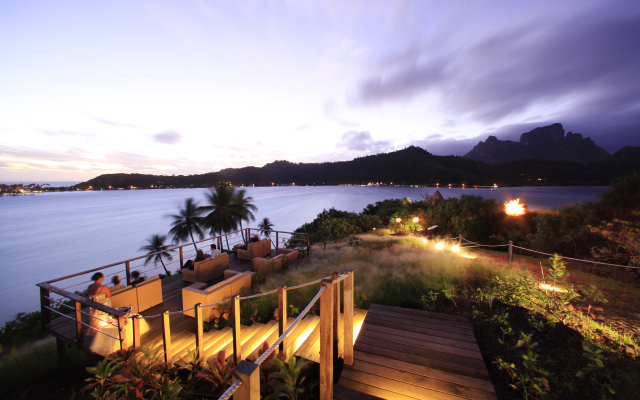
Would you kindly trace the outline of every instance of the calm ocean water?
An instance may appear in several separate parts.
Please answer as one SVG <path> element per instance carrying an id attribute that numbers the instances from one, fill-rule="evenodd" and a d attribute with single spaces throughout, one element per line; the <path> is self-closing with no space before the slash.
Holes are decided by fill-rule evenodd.
<path id="1" fill-rule="evenodd" d="M 141 247 L 149 236 L 156 233 L 167 234 L 171 221 L 165 215 L 174 213 L 187 197 L 192 197 L 201 202 L 204 198 L 205 189 L 175 189 L 171 190 L 144 190 L 46 193 L 21 197 L 0 197 L 0 272 L 0 324 L 13 319 L 17 313 L 39 310 L 37 283 L 142 255 Z M 291 231 L 312 219 L 325 208 L 335 207 L 340 210 L 360 212 L 367 204 L 390 198 L 410 197 L 415 200 L 422 194 L 433 194 L 437 188 L 381 187 L 326 187 L 280 187 L 246 188 L 248 195 L 254 197 L 254 203 L 258 208 L 253 228 L 264 217 L 269 217 L 275 225 L 274 230 Z M 472 194 L 504 201 L 519 197 L 531 209 L 560 207 L 570 203 L 593 200 L 607 187 L 522 187 L 518 188 L 476 189 L 439 189 L 444 197 L 457 197 L 463 194 Z M 86 289 L 86 283 L 67 289 L 71 291 Z"/>

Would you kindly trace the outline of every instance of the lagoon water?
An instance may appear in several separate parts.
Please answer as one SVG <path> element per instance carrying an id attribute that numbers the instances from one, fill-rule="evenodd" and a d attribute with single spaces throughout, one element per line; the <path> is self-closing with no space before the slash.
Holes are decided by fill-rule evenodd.
<path id="1" fill-rule="evenodd" d="M 98 191 L 46 193 L 21 197 L 0 197 L 0 305 L 0 324 L 13 319 L 17 313 L 40 310 L 37 283 L 143 255 L 139 249 L 146 244 L 146 239 L 156 233 L 167 234 L 171 219 L 165 216 L 176 211 L 186 198 L 191 197 L 203 202 L 206 189 Z M 263 217 L 269 217 L 274 224 L 274 230 L 292 231 L 304 223 L 313 220 L 323 209 L 333 207 L 340 210 L 359 212 L 368 204 L 385 199 L 409 197 L 415 201 L 423 194 L 433 194 L 437 188 L 383 187 L 335 187 L 324 186 L 320 187 L 259 187 L 246 189 L 248 195 L 253 197 L 258 210 L 255 214 L 256 221 L 249 225 L 254 228 Z M 439 189 L 444 197 L 458 197 L 463 194 L 472 194 L 503 201 L 519 198 L 532 210 L 543 208 L 558 208 L 571 203 L 595 200 L 607 187 L 516 187 L 515 188 Z M 71 291 L 86 289 L 86 283 L 67 288 Z M 59 285 L 63 287 L 88 280 L 86 276 L 81 280 Z"/>

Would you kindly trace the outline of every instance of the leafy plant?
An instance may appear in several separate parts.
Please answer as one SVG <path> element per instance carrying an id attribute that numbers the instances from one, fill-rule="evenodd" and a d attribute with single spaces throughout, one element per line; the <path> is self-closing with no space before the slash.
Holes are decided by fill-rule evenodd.
<path id="1" fill-rule="evenodd" d="M 226 361 L 225 356 L 225 350 L 219 352 L 216 358 L 207 361 L 202 371 L 198 372 L 195 376 L 196 378 L 204 380 L 212 384 L 212 392 L 215 394 L 222 394 L 230 384 L 232 377 L 231 373 L 236 363 L 232 361 Z"/>
<path id="2" fill-rule="evenodd" d="M 304 376 L 304 369 L 311 363 L 305 359 L 292 356 L 286 363 L 279 359 L 273 359 L 272 362 L 278 367 L 278 371 L 272 374 L 273 379 L 277 380 L 277 385 L 272 393 L 265 397 L 265 400 L 278 399 L 285 398 L 283 399 L 297 400 L 303 398 L 303 395 L 311 392 L 316 383 L 308 381 L 306 376 Z"/>

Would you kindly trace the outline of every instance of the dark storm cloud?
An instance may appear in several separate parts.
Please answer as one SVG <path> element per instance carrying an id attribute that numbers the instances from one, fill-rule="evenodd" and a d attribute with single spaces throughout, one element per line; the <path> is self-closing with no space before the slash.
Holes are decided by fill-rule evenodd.
<path id="1" fill-rule="evenodd" d="M 177 132 L 173 131 L 168 131 L 164 132 L 158 133 L 152 136 L 157 143 L 162 143 L 171 145 L 175 145 L 182 141 L 184 137 Z"/>
<path id="2" fill-rule="evenodd" d="M 607 2 L 602 9 L 594 9 L 568 19 L 546 20 L 483 37 L 479 40 L 460 43 L 445 39 L 437 44 L 414 46 L 402 54 L 384 60 L 378 66 L 378 74 L 362 82 L 359 88 L 359 99 L 366 104 L 393 101 L 405 101 L 427 93 L 440 95 L 442 108 L 453 117 L 465 116 L 480 123 L 493 124 L 508 116 L 523 112 L 534 106 L 544 106 L 563 99 L 566 105 L 550 118 L 529 118 L 533 127 L 560 121 L 568 129 L 589 136 L 609 151 L 624 144 L 640 146 L 640 3 L 623 3 L 631 6 L 614 8 Z"/>
<path id="3" fill-rule="evenodd" d="M 344 149 L 352 151 L 367 152 L 384 152 L 392 149 L 390 141 L 375 141 L 369 132 L 365 131 L 357 132 L 359 131 L 350 131 L 344 133 L 340 138 L 336 146 L 339 149 Z"/>

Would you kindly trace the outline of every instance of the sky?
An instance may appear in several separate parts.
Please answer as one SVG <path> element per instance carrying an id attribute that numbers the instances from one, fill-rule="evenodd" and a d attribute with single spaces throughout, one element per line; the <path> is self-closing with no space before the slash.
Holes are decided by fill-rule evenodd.
<path id="1" fill-rule="evenodd" d="M 640 4 L 637 0 L 515 1 L 347 1 L 133 0 L 109 2 L 0 0 L 0 181 L 84 181 L 104 173 L 196 174 L 247 166 L 262 166 L 273 161 L 318 162 L 346 160 L 416 145 L 436 155 L 463 155 L 490 135 L 509 141 L 536 127 L 561 122 L 567 131 L 580 132 L 611 153 L 627 145 L 640 146 Z"/>

